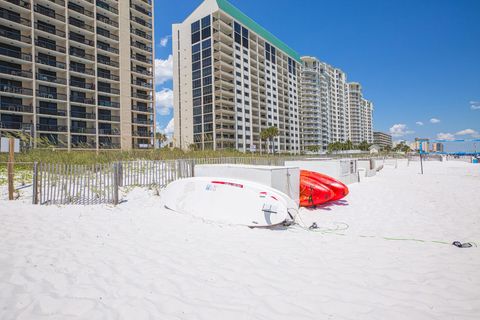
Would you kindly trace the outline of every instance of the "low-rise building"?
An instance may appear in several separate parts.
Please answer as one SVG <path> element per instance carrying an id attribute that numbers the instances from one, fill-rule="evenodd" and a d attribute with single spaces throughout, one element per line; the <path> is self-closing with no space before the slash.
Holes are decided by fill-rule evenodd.
<path id="1" fill-rule="evenodd" d="M 375 144 L 382 148 L 389 147 L 391 148 L 393 146 L 392 137 L 391 135 L 381 132 L 373 132 L 373 138 L 374 144 Z"/>

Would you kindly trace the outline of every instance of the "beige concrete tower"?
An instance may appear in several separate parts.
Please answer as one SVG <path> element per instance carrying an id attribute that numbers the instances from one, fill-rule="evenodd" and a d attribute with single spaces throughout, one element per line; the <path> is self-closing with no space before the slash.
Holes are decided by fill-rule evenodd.
<path id="1" fill-rule="evenodd" d="M 297 53 L 225 0 L 206 0 L 182 23 L 173 25 L 174 97 L 175 146 L 185 149 L 192 148 L 216 150 L 227 149 L 266 151 L 265 144 L 260 138 L 260 132 L 267 127 L 278 127 L 279 133 L 275 143 L 276 152 L 293 153 L 300 153 L 299 108 L 299 84 L 301 60 Z"/>
<path id="2" fill-rule="evenodd" d="M 0 0 L 0 131 L 12 134 L 33 137 L 32 144 L 37 147 L 52 146 L 61 149 L 89 149 L 93 150 L 112 149 L 153 148 L 154 121 L 153 48 L 153 3 L 149 0 L 132 0 L 128 1 L 106 0 Z"/>
<path id="3" fill-rule="evenodd" d="M 357 145 L 365 141 L 369 143 L 374 143 L 372 123 L 373 104 L 369 100 L 364 99 L 361 85 L 356 82 L 348 83 L 349 87 L 349 97 L 350 119 L 350 125 L 351 141 Z"/>

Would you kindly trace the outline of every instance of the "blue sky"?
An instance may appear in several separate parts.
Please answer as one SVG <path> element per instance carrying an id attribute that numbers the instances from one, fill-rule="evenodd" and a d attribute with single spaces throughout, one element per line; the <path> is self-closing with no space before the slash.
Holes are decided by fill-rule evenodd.
<path id="1" fill-rule="evenodd" d="M 236 6 L 302 55 L 312 55 L 346 71 L 349 81 L 359 81 L 364 89 L 364 96 L 374 102 L 374 130 L 394 133 L 395 140 L 411 140 L 417 136 L 433 138 L 466 138 L 480 136 L 480 0 L 337 0 L 333 1 L 313 0 L 292 1 L 282 0 L 229 0 Z M 167 126 L 174 113 L 171 108 L 171 40 L 171 24 L 182 21 L 203 1 L 199 0 L 155 0 L 155 25 L 157 69 L 157 92 L 159 110 L 158 125 L 163 130 L 171 131 L 173 125 Z"/>

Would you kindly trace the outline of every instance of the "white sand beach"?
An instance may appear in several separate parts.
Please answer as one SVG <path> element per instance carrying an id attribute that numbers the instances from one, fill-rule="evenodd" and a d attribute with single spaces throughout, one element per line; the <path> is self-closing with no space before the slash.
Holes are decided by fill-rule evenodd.
<path id="1" fill-rule="evenodd" d="M 19 201 L 7 202 L 4 187 L 0 193 L 0 319 L 355 319 L 473 319 L 480 319 L 480 248 L 460 249 L 449 244 L 455 240 L 480 244 L 480 166 L 461 162 L 429 162 L 425 164 L 425 175 L 420 175 L 419 163 L 401 162 L 397 169 L 388 166 L 375 177 L 350 186 L 350 194 L 345 201 L 309 212 L 301 211 L 301 219 L 308 226 L 315 222 L 321 228 L 314 233 L 297 226 L 282 230 L 249 229 L 244 227 L 221 225 L 167 211 L 159 206 L 160 199 L 153 190 L 135 189 L 125 196 L 125 202 L 118 206 L 32 206 L 26 189 Z"/>

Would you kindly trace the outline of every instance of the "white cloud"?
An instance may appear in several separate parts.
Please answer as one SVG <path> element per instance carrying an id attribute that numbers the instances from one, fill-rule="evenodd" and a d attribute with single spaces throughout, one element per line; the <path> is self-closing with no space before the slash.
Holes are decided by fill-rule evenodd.
<path id="1" fill-rule="evenodd" d="M 164 133 L 169 139 L 173 136 L 174 130 L 174 120 L 172 117 L 164 129 L 157 122 L 157 132 Z"/>
<path id="2" fill-rule="evenodd" d="M 430 123 L 435 124 L 437 124 L 441 122 L 441 120 L 436 118 L 432 118 L 431 120 L 430 118 Z"/>
<path id="3" fill-rule="evenodd" d="M 455 140 L 455 135 L 450 133 L 440 133 L 438 134 L 437 135 L 437 139 L 440 140 Z"/>
<path id="4" fill-rule="evenodd" d="M 167 125 L 164 130 L 164 133 L 168 136 L 172 136 L 174 132 L 174 119 L 172 118 Z"/>
<path id="5" fill-rule="evenodd" d="M 155 59 L 155 83 L 156 85 L 160 85 L 172 79 L 173 77 L 173 57 L 174 56 L 170 55 L 169 56 L 166 60 L 162 59 Z"/>
<path id="6" fill-rule="evenodd" d="M 460 131 L 455 134 L 457 135 L 477 135 L 478 133 L 478 132 L 472 129 L 467 129 Z"/>
<path id="7" fill-rule="evenodd" d="M 423 122 L 419 121 L 415 123 L 417 124 L 416 125 L 422 126 L 425 124 Z"/>
<path id="8" fill-rule="evenodd" d="M 165 88 L 160 91 L 155 92 L 155 96 L 156 108 L 157 114 L 162 115 L 162 116 L 169 115 L 171 111 L 172 108 L 173 110 L 173 92 L 171 89 Z"/>
<path id="9" fill-rule="evenodd" d="M 404 124 L 394 124 L 389 130 L 390 134 L 394 137 L 399 137 L 414 133 L 413 131 L 409 130 L 407 126 Z"/>
<path id="10" fill-rule="evenodd" d="M 480 110 L 480 101 L 470 101 L 470 105 L 472 110 Z"/>
<path id="11" fill-rule="evenodd" d="M 166 47 L 168 43 L 170 38 L 171 38 L 170 34 L 169 36 L 162 37 L 160 40 L 160 43 L 159 43 L 161 47 Z"/>

